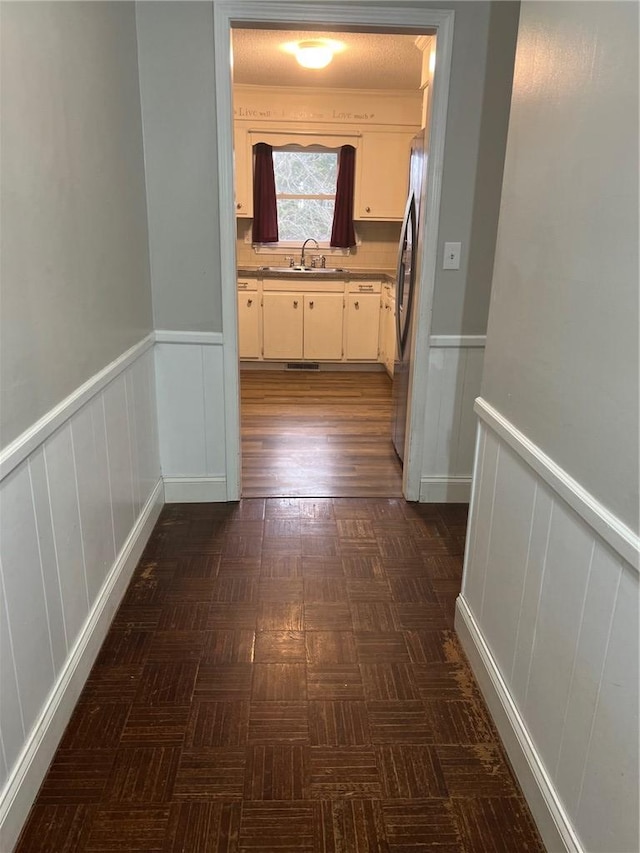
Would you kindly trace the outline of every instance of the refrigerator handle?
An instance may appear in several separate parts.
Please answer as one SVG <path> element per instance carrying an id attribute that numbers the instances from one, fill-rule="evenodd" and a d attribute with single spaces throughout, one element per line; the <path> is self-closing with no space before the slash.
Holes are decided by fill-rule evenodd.
<path id="1" fill-rule="evenodd" d="M 413 283 L 413 274 L 414 264 L 411 265 L 408 297 L 406 301 L 406 316 L 403 323 L 403 313 L 406 267 L 405 269 L 404 255 L 406 250 L 408 233 L 410 226 L 412 230 L 412 251 L 415 247 L 415 196 L 412 192 L 407 201 L 400 236 L 396 274 L 396 323 L 397 355 L 401 360 L 404 355 L 404 351 L 407 335 L 407 326 L 412 295 L 411 290 Z"/>

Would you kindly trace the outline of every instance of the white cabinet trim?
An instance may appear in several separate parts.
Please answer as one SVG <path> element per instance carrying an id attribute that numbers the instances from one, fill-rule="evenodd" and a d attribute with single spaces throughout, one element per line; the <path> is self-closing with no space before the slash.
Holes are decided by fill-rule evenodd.
<path id="1" fill-rule="evenodd" d="M 601 536 L 603 540 L 630 564 L 636 571 L 640 571 L 640 537 L 609 510 L 581 485 L 483 398 L 477 397 L 474 409 L 482 421 L 486 424 L 558 494 L 581 518 Z"/>

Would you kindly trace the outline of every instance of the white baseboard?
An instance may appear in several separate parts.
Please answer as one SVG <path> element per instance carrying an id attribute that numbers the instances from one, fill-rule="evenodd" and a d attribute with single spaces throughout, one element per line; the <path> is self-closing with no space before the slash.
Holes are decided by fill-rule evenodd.
<path id="1" fill-rule="evenodd" d="M 215 502 L 223 502 L 227 500 L 227 485 L 225 476 L 193 478 L 181 477 L 164 477 L 164 486 L 165 502 L 170 503 Z"/>
<path id="2" fill-rule="evenodd" d="M 0 795 L 0 851 L 11 851 L 18 837 L 73 711 L 86 680 L 145 545 L 152 531 L 163 504 L 163 483 L 158 481 L 111 569 L 78 638 L 20 755 L 4 789 Z"/>
<path id="3" fill-rule="evenodd" d="M 483 694 L 544 843 L 549 853 L 585 853 L 543 764 L 517 707 L 514 702 L 493 656 L 462 593 L 456 603 L 455 627 Z"/>
<path id="4" fill-rule="evenodd" d="M 427 477 L 421 479 L 419 501 L 427 503 L 469 503 L 471 490 L 471 477 Z"/>

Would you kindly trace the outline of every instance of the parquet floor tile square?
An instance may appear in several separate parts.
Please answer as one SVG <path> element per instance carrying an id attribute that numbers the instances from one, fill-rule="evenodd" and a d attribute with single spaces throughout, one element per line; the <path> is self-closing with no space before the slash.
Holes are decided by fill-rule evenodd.
<path id="1" fill-rule="evenodd" d="M 454 602 L 460 586 L 466 509 L 452 505 L 411 505 L 398 498 L 257 498 L 234 504 L 169 505 L 164 508 L 83 691 L 23 831 L 16 853 L 332 853 L 543 853 L 543 847 L 453 627 Z"/>

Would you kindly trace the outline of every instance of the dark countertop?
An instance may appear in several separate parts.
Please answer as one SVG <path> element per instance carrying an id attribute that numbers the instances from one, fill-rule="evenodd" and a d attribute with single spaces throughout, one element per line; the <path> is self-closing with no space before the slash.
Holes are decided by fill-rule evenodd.
<path id="1" fill-rule="evenodd" d="M 258 267 L 237 267 L 237 275 L 242 276 L 269 279 L 311 279 L 338 280 L 342 281 L 379 279 L 386 283 L 395 283 L 395 271 L 358 268 L 345 269 L 340 272 L 325 272 L 312 270 L 303 272 L 295 271 L 281 271 L 265 270 Z"/>

